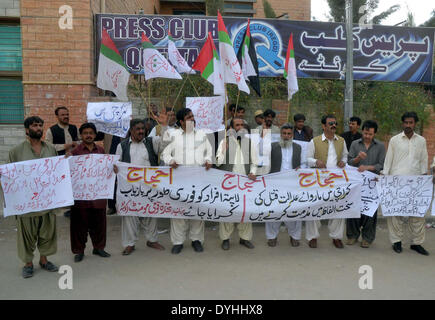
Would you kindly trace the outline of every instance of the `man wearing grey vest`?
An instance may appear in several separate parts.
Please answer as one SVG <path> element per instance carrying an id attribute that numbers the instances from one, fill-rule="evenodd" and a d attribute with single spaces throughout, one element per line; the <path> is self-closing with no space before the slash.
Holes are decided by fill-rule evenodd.
<path id="1" fill-rule="evenodd" d="M 158 166 L 158 153 L 163 147 L 161 137 L 145 138 L 145 125 L 143 119 L 132 119 L 130 122 L 130 137 L 122 141 L 117 147 L 116 154 L 120 156 L 120 161 L 141 166 Z M 122 216 L 122 243 L 124 248 L 123 255 L 130 255 L 135 249 L 135 245 L 138 239 L 139 229 L 143 229 L 147 242 L 147 246 L 159 250 L 164 250 L 164 247 L 156 241 L 158 236 L 157 225 L 157 219 L 149 217 Z M 161 115 L 159 121 L 162 125 L 162 130 L 167 130 L 167 119 L 163 119 L 164 115 Z M 117 169 L 115 165 L 115 173 Z"/>
<path id="2" fill-rule="evenodd" d="M 320 136 L 314 137 L 309 143 L 307 149 L 307 161 L 309 167 L 334 169 L 337 168 L 344 168 L 347 162 L 348 152 L 345 141 L 342 137 L 336 135 L 337 122 L 335 115 L 327 115 L 322 117 L 321 121 L 323 130 L 324 133 Z M 341 240 L 343 237 L 345 223 L 345 219 L 333 219 L 328 221 L 329 236 L 333 239 L 333 243 L 335 247 L 340 249 L 343 248 L 343 244 Z M 309 246 L 312 248 L 317 248 L 317 239 L 319 235 L 318 229 L 321 225 L 320 220 L 306 221 L 306 237 L 309 242 Z"/>
<path id="3" fill-rule="evenodd" d="M 236 117 L 231 120 L 230 125 L 231 127 L 228 131 L 228 136 L 226 139 L 222 140 L 218 148 L 216 159 L 216 165 L 219 169 L 236 173 L 242 175 L 248 175 L 249 179 L 254 180 L 256 179 L 257 169 L 257 152 L 251 144 L 251 140 L 244 135 L 248 133 L 244 126 L 244 119 Z M 240 239 L 240 244 L 250 249 L 254 249 L 254 245 L 251 242 L 253 234 L 252 227 L 252 223 L 239 223 L 237 227 Z M 230 245 L 229 240 L 231 235 L 234 230 L 235 223 L 221 222 L 219 225 L 219 235 L 222 241 L 222 250 L 229 250 Z"/>
<path id="4" fill-rule="evenodd" d="M 270 164 L 269 168 L 266 172 L 272 173 L 299 168 L 301 164 L 301 146 L 293 142 L 293 125 L 287 123 L 282 126 L 280 130 L 280 141 L 272 143 L 271 147 Z M 302 221 L 285 221 L 286 228 L 287 227 L 291 245 L 295 247 L 299 246 L 299 242 L 301 238 L 302 228 Z M 266 222 L 265 227 L 267 242 L 270 247 L 275 247 L 277 243 L 277 239 L 282 221 L 277 222 Z"/>

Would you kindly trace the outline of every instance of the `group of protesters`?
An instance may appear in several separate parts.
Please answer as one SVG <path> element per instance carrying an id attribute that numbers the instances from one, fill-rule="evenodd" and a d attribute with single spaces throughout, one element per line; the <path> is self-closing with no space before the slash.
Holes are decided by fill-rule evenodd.
<path id="1" fill-rule="evenodd" d="M 55 114 L 59 122 L 48 129 L 43 140 L 43 119 L 37 116 L 27 117 L 24 122 L 27 139 L 9 151 L 9 163 L 64 155 L 103 154 L 107 152 L 121 156 L 119 161 L 137 166 L 169 166 L 176 170 L 182 170 L 183 165 L 203 166 L 205 171 L 213 167 L 246 176 L 254 181 L 258 176 L 301 167 L 301 146 L 293 141 L 300 140 L 307 143 L 307 166 L 313 168 L 344 168 L 346 164 L 356 167 L 361 172 L 368 170 L 376 174 L 391 175 L 428 175 L 428 155 L 425 139 L 414 131 L 419 118 L 415 112 L 405 112 L 401 118 L 403 131 L 390 139 L 387 152 L 383 143 L 375 138 L 379 125 L 373 120 L 362 121 L 357 116 L 349 119 L 349 131 L 341 135 L 336 134 L 338 122 L 334 114 L 325 115 L 321 118 L 322 134 L 313 138 L 313 129 L 305 124 L 307 118 L 302 114 L 293 115 L 294 123 L 286 123 L 280 127 L 273 124 L 277 113 L 270 109 L 255 111 L 254 118 L 258 127 L 251 129 L 245 119 L 245 107 L 232 104 L 229 108 L 230 115 L 222 140 L 215 134 L 210 144 L 210 136 L 195 127 L 194 115 L 190 109 L 184 108 L 175 113 L 171 107 L 158 112 L 151 112 L 154 116 L 144 119 L 131 119 L 128 137 L 121 139 L 99 133 L 93 123 L 84 123 L 79 128 L 69 123 L 69 110 L 63 106 L 56 108 Z M 16 216 L 18 257 L 25 263 L 22 272 L 24 279 L 33 276 L 33 262 L 35 247 L 40 251 L 40 268 L 53 272 L 58 270 L 57 266 L 46 258 L 57 251 L 56 209 L 29 213 Z M 90 201 L 76 201 L 69 211 L 71 248 L 75 262 L 83 261 L 88 232 L 92 242 L 94 255 L 107 258 L 111 255 L 105 251 L 106 241 L 106 214 L 112 214 L 115 207 L 112 199 L 107 210 L 107 199 L 97 199 Z M 371 217 L 363 215 L 359 218 L 349 219 L 330 219 L 328 223 L 329 235 L 334 246 L 339 249 L 343 248 L 344 231 L 346 226 L 347 246 L 360 242 L 361 248 L 369 248 L 375 239 L 377 212 Z M 157 217 L 122 216 L 122 255 L 129 255 L 133 253 L 141 231 L 145 234 L 147 246 L 157 250 L 166 250 L 158 241 Z M 411 249 L 423 255 L 429 254 L 422 246 L 425 239 L 425 218 L 405 217 L 387 217 L 390 241 L 395 252 L 401 253 L 404 234 L 404 226 L 407 222 L 411 238 Z M 195 252 L 203 252 L 205 224 L 203 220 L 174 218 L 170 222 L 170 237 L 173 254 L 180 254 L 188 237 Z M 219 235 L 222 250 L 229 250 L 231 236 L 237 226 L 240 245 L 250 249 L 254 248 L 252 223 L 236 223 L 219 222 Z M 251 132 L 257 129 L 260 139 L 271 133 L 279 136 L 278 141 L 271 143 L 269 161 L 263 165 L 259 160 L 264 144 L 251 143 Z M 302 235 L 302 221 L 284 221 L 292 248 L 300 246 Z M 319 235 L 320 220 L 305 221 L 305 237 L 310 248 L 316 248 Z M 277 245 L 282 222 L 265 222 L 265 232 L 268 246 L 273 247 Z M 99 145 L 97 140 L 105 140 L 106 149 Z M 213 142 L 218 145 L 216 153 L 212 146 Z M 185 143 L 190 139 L 196 143 L 190 144 Z M 114 173 L 119 172 L 115 164 Z M 435 157 L 431 167 L 435 167 Z"/>

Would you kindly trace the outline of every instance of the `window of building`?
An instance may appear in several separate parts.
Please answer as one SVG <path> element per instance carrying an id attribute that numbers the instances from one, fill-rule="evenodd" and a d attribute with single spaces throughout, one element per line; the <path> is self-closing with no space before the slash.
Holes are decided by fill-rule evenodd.
<path id="1" fill-rule="evenodd" d="M 252 10 L 253 8 L 253 3 L 245 3 L 229 2 L 225 2 L 224 4 L 224 8 L 227 9 L 237 9 L 248 10 Z"/>
<path id="2" fill-rule="evenodd" d="M 21 33 L 21 29 L 19 25 L 0 24 L 0 29 L 0 124 L 23 123 L 24 114 L 23 91 L 22 78 L 22 54 Z"/>

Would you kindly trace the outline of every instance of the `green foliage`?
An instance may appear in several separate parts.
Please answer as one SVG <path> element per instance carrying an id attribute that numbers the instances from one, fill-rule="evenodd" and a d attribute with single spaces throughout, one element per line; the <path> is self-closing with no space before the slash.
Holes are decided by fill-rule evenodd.
<path id="1" fill-rule="evenodd" d="M 401 115 L 406 111 L 416 111 L 420 119 L 420 129 L 428 124 L 429 114 L 424 108 L 432 103 L 432 95 L 424 89 L 423 85 L 391 82 L 354 81 L 354 115 L 361 117 L 363 120 L 372 119 L 378 122 L 379 126 L 378 136 L 381 138 L 399 132 L 401 128 Z M 308 105 L 316 109 L 318 114 L 332 113 L 336 115 L 339 123 L 338 131 L 343 130 L 343 111 L 345 82 L 337 80 L 298 79 L 299 90 L 293 97 L 291 102 L 292 110 L 301 108 Z M 193 87 L 189 80 L 185 81 L 187 75 L 183 74 L 183 80 L 159 79 L 153 79 L 145 84 L 142 83 L 142 88 L 138 90 L 138 85 L 130 85 L 130 94 L 140 97 L 140 90 L 145 100 L 148 99 L 148 89 L 147 85 L 151 83 L 151 97 L 160 99 L 160 107 L 174 106 L 177 110 L 184 107 L 186 97 L 205 96 L 213 96 L 213 86 L 199 75 L 190 75 L 189 78 L 195 87 Z M 234 103 L 238 100 L 239 104 L 249 107 L 253 103 L 259 101 L 264 109 L 272 107 L 272 100 L 287 100 L 287 81 L 283 78 L 261 78 L 262 97 L 259 99 L 252 89 L 250 95 L 240 92 L 235 85 L 227 84 L 227 92 L 229 101 Z M 184 81 L 183 90 L 180 91 Z M 147 105 L 146 100 L 143 105 Z"/>
<path id="2" fill-rule="evenodd" d="M 208 16 L 217 16 L 218 10 L 222 13 L 221 14 L 223 13 L 224 9 L 224 0 L 206 0 L 206 11 Z"/>
<path id="3" fill-rule="evenodd" d="M 271 5 L 267 0 L 263 0 L 263 4 L 264 12 L 266 18 L 276 18 L 276 14 L 273 9 Z"/>
<path id="4" fill-rule="evenodd" d="M 434 11 L 433 9 L 431 18 L 421 25 L 421 27 L 435 27 L 435 9 Z"/>
<path id="5" fill-rule="evenodd" d="M 379 5 L 379 0 L 353 0 L 353 23 L 359 23 L 361 17 L 367 13 L 367 12 L 360 13 L 359 10 L 362 7 L 367 8 L 369 12 L 373 12 Z M 346 13 L 345 12 L 345 8 L 346 0 L 328 0 L 328 4 L 330 8 L 330 14 L 334 22 L 345 22 Z M 378 15 L 373 17 L 373 24 L 379 24 L 390 15 L 398 10 L 401 7 L 398 5 L 394 5 L 389 8 Z"/>

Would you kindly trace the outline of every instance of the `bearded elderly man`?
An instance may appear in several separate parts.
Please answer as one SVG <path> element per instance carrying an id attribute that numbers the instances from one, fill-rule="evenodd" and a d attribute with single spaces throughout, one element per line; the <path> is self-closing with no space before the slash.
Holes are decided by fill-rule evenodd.
<path id="1" fill-rule="evenodd" d="M 242 175 L 247 175 L 250 180 L 256 180 L 257 168 L 257 152 L 251 143 L 251 140 L 245 135 L 249 132 L 244 128 L 244 119 L 235 116 L 230 123 L 231 128 L 228 131 L 228 137 L 220 142 L 218 149 L 216 159 L 216 166 L 223 170 L 233 172 Z M 239 243 L 250 249 L 255 248 L 251 241 L 253 236 L 252 223 L 239 223 L 237 227 L 240 239 Z M 229 240 L 234 229 L 235 223 L 221 222 L 219 225 L 219 235 L 222 241 L 222 250 L 229 250 L 230 246 Z"/>
<path id="2" fill-rule="evenodd" d="M 55 254 L 57 250 L 56 217 L 54 210 L 46 210 L 44 211 L 34 212 L 16 216 L 17 224 L 17 242 L 18 256 L 25 264 L 22 271 L 23 278 L 27 278 L 32 277 L 34 273 L 32 259 L 33 261 L 35 247 L 38 247 L 40 254 L 40 267 L 51 272 L 55 272 L 59 269 L 53 263 L 47 260 L 47 256 Z M 57 156 L 56 149 L 51 145 L 41 140 L 43 133 L 43 126 L 44 122 L 39 116 L 33 116 L 25 119 L 24 126 L 26 131 L 27 139 L 9 151 L 9 163 L 52 157 Z"/>
<path id="3" fill-rule="evenodd" d="M 293 125 L 287 123 L 282 126 L 280 130 L 280 141 L 272 143 L 271 148 L 270 163 L 269 170 L 266 172 L 272 173 L 299 168 L 301 164 L 301 146 L 293 142 Z M 302 232 L 302 221 L 285 221 L 285 224 L 288 230 L 291 245 L 295 247 L 299 246 Z M 282 221 L 277 222 L 266 222 L 265 227 L 267 242 L 270 247 L 275 247 L 277 243 L 277 239 Z"/>

